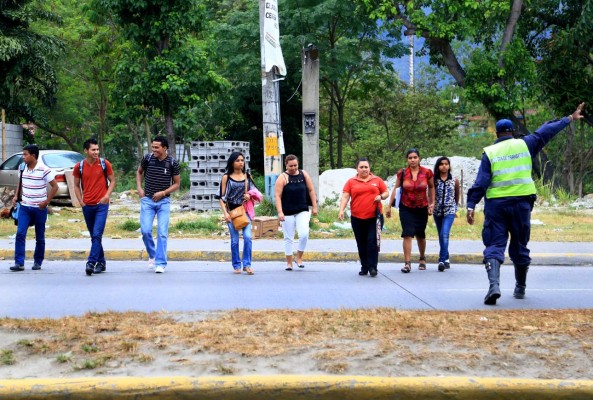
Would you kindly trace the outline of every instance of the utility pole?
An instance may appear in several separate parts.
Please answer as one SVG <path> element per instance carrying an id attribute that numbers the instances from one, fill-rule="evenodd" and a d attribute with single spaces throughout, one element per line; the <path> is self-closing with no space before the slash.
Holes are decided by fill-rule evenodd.
<path id="1" fill-rule="evenodd" d="M 316 46 L 310 44 L 302 50 L 302 105 L 303 119 L 302 123 L 303 135 L 302 134 L 303 169 L 307 171 L 311 178 L 315 187 L 315 191 L 319 196 L 319 67 L 319 52 Z"/>
<path id="2" fill-rule="evenodd" d="M 408 30 L 404 31 L 404 36 L 408 36 L 409 42 L 409 84 L 410 88 L 414 89 L 414 38 L 415 32 L 412 28 Z"/>
<path id="3" fill-rule="evenodd" d="M 274 194 L 274 188 L 277 178 L 282 171 L 281 154 L 284 154 L 280 115 L 279 92 L 279 81 L 284 79 L 281 75 L 287 75 L 279 40 L 279 26 L 277 0 L 260 0 L 260 33 L 261 55 L 262 85 L 263 131 L 265 188 L 265 196 L 272 201 Z"/>

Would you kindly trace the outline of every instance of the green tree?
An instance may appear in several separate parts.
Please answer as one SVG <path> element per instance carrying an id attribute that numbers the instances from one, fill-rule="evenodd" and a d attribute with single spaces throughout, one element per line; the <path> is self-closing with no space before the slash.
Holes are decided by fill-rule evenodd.
<path id="1" fill-rule="evenodd" d="M 369 75 L 380 74 L 391 69 L 390 58 L 402 56 L 407 50 L 398 40 L 394 40 L 389 31 L 385 32 L 380 27 L 377 20 L 371 17 L 353 2 L 336 0 L 315 0 L 301 1 L 285 0 L 286 8 L 283 19 L 284 38 L 287 52 L 300 60 L 300 51 L 303 46 L 313 42 L 320 50 L 320 79 L 322 94 L 330 102 L 325 110 L 328 114 L 327 124 L 327 140 L 331 167 L 341 168 L 344 164 L 344 151 L 347 135 L 345 118 L 348 112 L 348 104 L 352 97 L 353 92 L 362 86 L 367 90 L 371 90 L 365 77 Z"/>
<path id="2" fill-rule="evenodd" d="M 172 150 L 176 143 L 174 118 L 181 110 L 190 108 L 205 101 L 208 94 L 220 90 L 226 83 L 212 68 L 209 57 L 209 47 L 199 36 L 203 26 L 204 8 L 200 0 L 172 1 L 148 0 L 95 0 L 95 5 L 105 12 L 113 14 L 116 22 L 121 26 L 123 37 L 133 43 L 132 50 L 136 56 L 135 61 L 128 58 L 118 66 L 118 84 L 123 86 L 128 94 L 128 106 L 140 106 L 158 111 L 164 122 L 164 128 Z"/>
<path id="3" fill-rule="evenodd" d="M 533 60 L 525 59 L 525 44 L 520 40 L 516 40 L 515 34 L 523 6 L 523 0 L 514 0 L 510 3 L 506 0 L 469 0 L 461 2 L 454 0 L 425 0 L 410 2 L 387 0 L 360 0 L 372 14 L 408 32 L 425 38 L 425 48 L 420 52 L 429 55 L 431 63 L 445 68 L 459 87 L 466 87 L 469 95 L 482 103 L 494 118 L 509 117 L 521 102 L 525 88 L 534 78 Z M 473 46 L 470 57 L 464 60 L 459 57 L 468 53 L 459 53 L 458 42 L 472 42 Z"/>
<path id="4" fill-rule="evenodd" d="M 105 149 L 105 138 L 108 128 L 109 95 L 113 86 L 113 76 L 114 64 L 119 56 L 119 32 L 102 16 L 90 7 L 91 0 L 54 0 L 51 9 L 60 16 L 62 23 L 58 25 L 45 25 L 39 28 L 48 35 L 60 37 L 64 44 L 64 50 L 61 57 L 55 62 L 56 74 L 59 84 L 55 103 L 42 128 L 51 135 L 44 135 L 42 141 L 45 146 L 56 148 L 60 147 L 64 141 L 75 151 L 80 151 L 84 140 L 91 136 L 97 136 L 101 148 Z"/>
<path id="5" fill-rule="evenodd" d="M 430 62 L 446 69 L 459 87 L 465 88 L 468 96 L 481 102 L 490 114 L 497 119 L 503 117 L 512 119 L 524 134 L 529 134 L 528 127 L 524 122 L 526 104 L 534 104 L 539 95 L 537 81 L 536 60 L 540 59 L 547 42 L 554 31 L 554 27 L 564 31 L 583 13 L 583 5 L 588 4 L 589 0 L 575 0 L 564 2 L 553 0 L 534 2 L 523 0 L 469 0 L 461 2 L 454 0 L 424 0 L 411 2 L 391 0 L 360 0 L 371 14 L 425 38 L 424 52 L 430 56 Z M 554 168 L 549 166 L 546 152 L 542 152 L 533 161 L 536 172 L 543 173 L 547 181 L 553 180 Z M 461 59 L 455 44 L 459 42 L 471 43 L 473 50 L 468 59 Z M 586 85 L 585 81 L 573 77 L 577 85 Z"/>
<path id="6" fill-rule="evenodd" d="M 35 26 L 38 22 L 42 21 L 55 23 L 59 20 L 55 15 L 45 10 L 44 3 L 33 0 L 16 1 L 12 0 L 0 0 L 0 106 L 6 109 L 10 118 L 14 120 L 22 118 L 28 121 L 38 122 L 39 118 L 43 115 L 43 111 L 54 104 L 57 87 L 56 71 L 53 64 L 56 58 L 60 55 L 64 45 L 58 38 L 38 33 Z"/>
<path id="7" fill-rule="evenodd" d="M 263 171 L 263 159 L 255 155 L 263 154 L 261 64 L 259 14 L 259 5 L 257 1 L 249 0 L 211 1 L 208 7 L 209 32 L 215 40 L 216 62 L 220 72 L 230 83 L 228 90 L 215 95 L 209 105 L 215 117 L 210 124 L 210 140 L 228 139 L 249 141 L 251 157 L 250 167 Z M 289 46 L 292 38 L 288 23 L 290 19 L 288 7 L 285 3 L 279 2 L 281 43 L 288 74 L 280 83 L 280 107 L 284 144 L 287 152 L 299 155 L 301 151 L 301 119 L 302 107 L 298 93 L 301 76 L 300 46 Z"/>
<path id="8" fill-rule="evenodd" d="M 370 157 L 374 174 L 384 177 L 391 175 L 405 164 L 405 151 L 411 147 L 418 148 L 422 157 L 443 154 L 457 134 L 457 123 L 454 118 L 454 104 L 447 98 L 430 89 L 419 86 L 413 91 L 393 73 L 368 75 L 366 80 L 373 80 L 377 82 L 367 82 L 367 87 L 377 87 L 371 91 L 365 90 L 365 86 L 361 85 L 354 90 L 346 122 L 348 135 L 345 150 L 347 165 L 352 165 L 355 159 L 361 157 Z"/>
<path id="9" fill-rule="evenodd" d="M 540 10 L 533 17 L 533 23 L 547 28 L 550 34 L 534 45 L 534 50 L 540 54 L 540 62 L 537 63 L 538 83 L 541 89 L 541 101 L 550 105 L 557 115 L 563 116 L 573 112 L 576 104 L 582 101 L 590 102 L 593 98 L 593 1 L 567 1 L 564 9 L 549 6 Z M 564 187 L 568 188 L 571 194 L 582 196 L 587 181 L 591 182 L 593 167 L 593 135 L 591 135 L 593 118 L 590 114 L 585 114 L 584 122 L 572 124 L 565 132 L 565 140 L 552 142 L 548 147 L 551 158 L 555 164 L 561 166 L 561 180 Z"/>
<path id="10" fill-rule="evenodd" d="M 322 145 L 328 146 L 329 163 L 334 167 L 343 165 L 344 155 L 348 134 L 345 121 L 352 92 L 356 87 L 365 84 L 364 76 L 388 70 L 390 63 L 387 58 L 402 54 L 406 49 L 379 30 L 375 20 L 370 19 L 350 2 L 331 0 L 280 0 L 279 4 L 281 44 L 288 73 L 280 86 L 280 106 L 286 151 L 297 154 L 301 146 L 301 132 L 302 106 L 298 95 L 302 73 L 301 52 L 304 46 L 313 43 L 319 48 L 321 57 L 321 122 L 328 128 L 321 131 Z M 212 19 L 222 22 L 213 25 L 214 35 L 218 38 L 217 51 L 222 72 L 227 79 L 233 83 L 228 104 L 237 105 L 225 113 L 235 128 L 230 128 L 235 138 L 245 136 L 253 141 L 254 134 L 259 136 L 251 150 L 257 150 L 261 135 L 261 95 L 261 73 L 258 7 L 257 2 L 244 0 L 235 2 L 214 2 L 211 7 Z"/>

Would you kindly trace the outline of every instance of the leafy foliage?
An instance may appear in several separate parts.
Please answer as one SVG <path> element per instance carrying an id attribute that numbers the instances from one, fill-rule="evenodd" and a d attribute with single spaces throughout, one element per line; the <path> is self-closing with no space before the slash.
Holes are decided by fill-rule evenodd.
<path id="1" fill-rule="evenodd" d="M 322 96 L 326 98 L 324 111 L 328 115 L 327 126 L 328 153 L 330 165 L 340 168 L 344 163 L 344 145 L 348 140 L 346 117 L 349 102 L 353 99 L 354 91 L 370 91 L 378 88 L 374 79 L 366 79 L 375 74 L 379 75 L 392 70 L 389 58 L 402 56 L 406 51 L 404 46 L 394 37 L 393 33 L 380 25 L 378 21 L 352 2 L 336 0 L 307 1 L 302 7 L 300 1 L 287 1 L 288 10 L 287 27 L 293 38 L 287 47 L 292 55 L 300 54 L 300 49 L 293 47 L 298 42 L 301 48 L 308 43 L 313 43 L 318 47 L 320 55 L 320 81 Z"/>
<path id="2" fill-rule="evenodd" d="M 207 43 L 200 39 L 199 33 L 203 28 L 204 6 L 197 0 L 164 2 L 157 0 L 95 0 L 95 5 L 106 12 L 115 14 L 115 21 L 121 26 L 123 36 L 130 41 L 130 50 L 117 66 L 117 77 L 119 89 L 126 92 L 120 94 L 128 107 L 135 107 L 142 110 L 156 110 L 164 120 L 164 126 L 171 147 L 175 145 L 174 116 L 186 109 L 191 109 L 204 102 L 208 94 L 223 88 L 226 82 L 215 70 L 210 62 Z"/>
<path id="3" fill-rule="evenodd" d="M 443 154 L 455 135 L 458 124 L 454 119 L 454 105 L 447 99 L 439 96 L 430 90 L 411 92 L 408 87 L 400 83 L 394 83 L 391 73 L 368 79 L 377 79 L 377 90 L 365 93 L 360 92 L 355 96 L 346 122 L 349 145 L 345 147 L 345 154 L 351 166 L 358 157 L 370 157 L 374 174 L 385 177 L 393 174 L 395 170 L 404 165 L 406 150 L 411 147 L 417 147 L 425 158 L 433 154 Z"/>
<path id="4" fill-rule="evenodd" d="M 43 3 L 35 0 L 12 1 L 2 0 L 0 4 L 0 106 L 7 110 L 9 118 L 14 120 L 23 119 L 27 121 L 34 121 L 40 114 L 40 109 L 54 105 L 58 83 L 55 69 L 52 63 L 61 53 L 63 49 L 63 42 L 55 37 L 35 32 L 34 24 L 38 22 L 53 23 L 58 22 L 58 17 L 44 10 Z"/>

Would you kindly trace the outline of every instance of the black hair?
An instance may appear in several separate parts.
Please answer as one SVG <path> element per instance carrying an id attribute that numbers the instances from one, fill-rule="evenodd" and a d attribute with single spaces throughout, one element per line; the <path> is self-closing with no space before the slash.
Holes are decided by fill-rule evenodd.
<path id="1" fill-rule="evenodd" d="M 83 147 L 85 150 L 89 150 L 91 144 L 96 145 L 98 145 L 98 142 L 96 138 L 89 138 L 84 142 Z"/>
<path id="2" fill-rule="evenodd" d="M 436 186 L 436 184 L 440 178 L 440 174 L 439 167 L 442 161 L 447 161 L 449 164 L 449 168 L 448 175 L 447 179 L 452 179 L 451 168 L 451 163 L 449 158 L 445 156 L 442 156 L 437 159 L 434 166 L 434 171 L 433 169 L 434 174 L 433 178 Z"/>
<path id="3" fill-rule="evenodd" d="M 420 158 L 420 154 L 418 149 L 414 148 L 410 148 L 406 153 L 406 160 L 411 153 L 416 153 Z"/>
<path id="4" fill-rule="evenodd" d="M 34 158 L 37 159 L 38 159 L 39 155 L 39 148 L 37 145 L 31 144 L 33 145 L 28 145 L 23 148 L 23 151 L 27 151 L 30 154 L 36 157 Z"/>
<path id="5" fill-rule="evenodd" d="M 370 160 L 366 157 L 361 157 L 357 159 L 355 166 L 357 168 L 360 163 L 360 162 L 364 162 L 365 161 L 369 163 L 369 168 L 370 166 Z"/>
<path id="6" fill-rule="evenodd" d="M 169 146 L 167 138 L 161 135 L 157 135 L 159 136 L 154 137 L 152 141 L 153 142 L 160 142 L 161 146 L 167 148 L 168 150 Z"/>
<path id="7" fill-rule="evenodd" d="M 234 171 L 234 163 L 237 159 L 239 156 L 243 156 L 245 160 L 244 156 L 241 152 L 237 151 L 234 151 L 228 158 L 226 167 L 225 174 L 228 175 L 232 174 Z M 244 165 L 242 171 L 242 172 L 246 174 L 248 179 L 252 182 L 255 187 L 255 184 L 252 177 L 250 173 L 246 171 L 245 164 Z M 222 191 L 222 186 L 221 189 Z"/>
<path id="8" fill-rule="evenodd" d="M 245 157 L 244 156 L 241 152 L 235 151 L 229 157 L 227 161 L 226 169 L 225 173 L 227 174 L 231 174 L 234 170 L 234 163 L 240 155 L 241 156 Z M 242 172 L 246 172 L 244 164 Z"/>

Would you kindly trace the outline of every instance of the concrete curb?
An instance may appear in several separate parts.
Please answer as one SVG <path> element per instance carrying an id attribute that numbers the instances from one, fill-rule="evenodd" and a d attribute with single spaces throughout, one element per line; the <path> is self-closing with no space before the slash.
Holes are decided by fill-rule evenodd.
<path id="1" fill-rule="evenodd" d="M 160 399 L 191 400 L 254 399 L 312 400 L 396 399 L 520 399 L 524 400 L 567 399 L 589 399 L 593 397 L 593 380 L 552 380 L 462 377 L 433 377 L 399 378 L 352 376 L 246 376 L 242 377 L 212 377 L 204 378 L 170 377 L 41 379 L 0 380 L 0 398 L 4 400 L 23 399 L 33 400 L 38 399 L 50 400 L 57 399 Z"/>
<path id="2" fill-rule="evenodd" d="M 532 254 L 532 265 L 554 265 L 577 266 L 593 266 L 593 254 L 557 253 L 543 254 Z M 168 261 L 203 261 L 230 262 L 231 255 L 230 251 L 178 250 L 168 250 Z M 304 259 L 319 262 L 358 262 L 358 252 L 329 252 L 307 251 Z M 129 249 L 131 250 L 105 250 L 106 260 L 123 261 L 136 261 L 147 260 L 146 250 Z M 63 260 L 86 260 L 88 255 L 88 249 L 82 250 L 46 250 L 45 259 L 50 261 Z M 451 264 L 482 264 L 483 258 L 482 253 L 467 253 L 465 254 L 451 254 Z M 282 251 L 253 251 L 253 259 L 260 261 L 275 261 L 282 262 L 285 256 Z M 393 252 L 389 253 L 380 253 L 379 262 L 388 263 L 404 263 L 403 253 Z M 0 259 L 11 260 L 14 256 L 14 249 L 0 249 Z M 438 254 L 426 254 L 428 264 L 438 264 Z M 33 250 L 27 250 L 25 259 L 33 259 Z M 506 264 L 510 264 L 510 260 L 506 259 Z"/>

